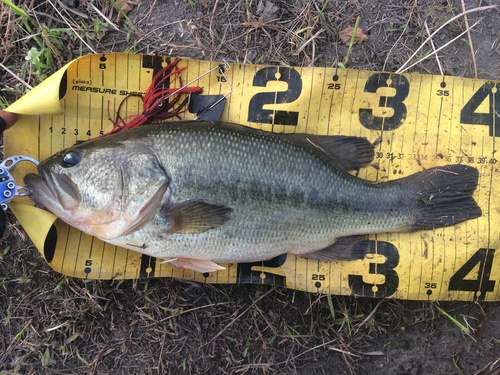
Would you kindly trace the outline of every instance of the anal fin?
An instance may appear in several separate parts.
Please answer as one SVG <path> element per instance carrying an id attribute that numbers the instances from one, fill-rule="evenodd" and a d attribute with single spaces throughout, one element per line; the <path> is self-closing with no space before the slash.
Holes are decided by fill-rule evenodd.
<path id="1" fill-rule="evenodd" d="M 169 263 L 173 264 L 176 268 L 181 269 L 190 269 L 202 273 L 209 272 L 213 272 L 226 269 L 226 268 L 215 263 L 209 260 L 205 260 L 189 258 L 167 258 L 161 263 Z"/>
<path id="2" fill-rule="evenodd" d="M 300 256 L 307 259 L 332 261 L 351 260 L 362 259 L 367 252 L 357 246 L 353 253 L 353 246 L 360 241 L 366 240 L 369 237 L 365 235 L 354 235 L 352 236 L 339 237 L 333 244 L 323 249 L 313 252 L 304 254 L 300 254 Z"/>

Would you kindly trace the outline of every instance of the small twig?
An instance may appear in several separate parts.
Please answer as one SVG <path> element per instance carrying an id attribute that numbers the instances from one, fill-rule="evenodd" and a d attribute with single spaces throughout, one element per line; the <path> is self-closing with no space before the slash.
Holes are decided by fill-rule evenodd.
<path id="1" fill-rule="evenodd" d="M 441 75 L 444 76 L 443 70 L 437 53 L 436 54 L 436 49 L 432 38 L 430 38 L 430 42 L 433 50 L 435 54 L 436 59 L 440 70 Z M 429 37 L 431 36 L 430 31 L 428 27 L 427 20 L 425 20 L 424 25 L 429 36 Z"/>
<path id="2" fill-rule="evenodd" d="M 495 8 L 497 8 L 497 5 L 487 6 L 483 7 L 475 8 L 462 13 L 450 19 L 442 25 L 435 31 L 431 35 L 431 36 L 424 41 L 420 46 L 410 57 L 395 73 L 401 73 L 407 69 L 402 69 L 409 63 L 410 63 L 417 54 L 431 38 L 447 25 L 452 22 L 466 14 L 484 10 Z M 459 35 L 462 36 L 465 32 Z M 457 39 L 456 37 L 453 41 Z M 429 54 L 426 58 L 430 56 Z"/>
<path id="3" fill-rule="evenodd" d="M 257 299 L 240 314 L 234 319 L 229 323 L 217 334 L 208 342 L 199 347 L 199 349 L 203 348 L 204 346 L 208 345 L 213 342 L 220 336 L 241 317 L 246 313 L 257 303 L 273 291 L 275 289 L 270 289 L 269 291 L 265 293 Z"/>
<path id="4" fill-rule="evenodd" d="M 157 0 L 154 0 L 152 4 L 150 5 L 149 6 L 150 9 L 148 14 L 146 18 L 147 18 L 145 24 L 143 32 L 146 33 L 148 28 L 151 16 L 152 13 L 155 8 Z"/>
<path id="5" fill-rule="evenodd" d="M 80 17 L 85 19 L 89 19 L 89 16 L 86 14 L 70 7 L 66 6 L 63 2 L 59 0 L 55 0 L 59 6 L 63 8 L 66 12 L 70 12 Z M 59 19 L 58 21 L 60 21 Z"/>
<path id="6" fill-rule="evenodd" d="M 178 20 L 180 21 L 175 21 L 170 23 L 164 24 L 154 29 L 146 34 L 144 34 L 141 38 L 137 40 L 137 44 L 143 40 L 151 36 L 152 35 L 157 31 L 165 27 L 184 22 L 187 22 L 184 20 Z"/>
<path id="7" fill-rule="evenodd" d="M 325 343 L 318 345 L 307 350 L 295 356 L 294 355 L 294 359 L 299 357 L 309 352 L 325 346 L 329 344 L 333 343 L 339 339 L 337 338 L 335 339 L 334 339 Z M 282 362 L 275 364 L 278 365 L 278 366 L 286 363 L 288 361 L 282 361 Z"/>
<path id="8" fill-rule="evenodd" d="M 329 350 L 331 350 L 339 352 L 343 354 L 346 354 L 351 356 L 360 357 L 359 355 L 352 353 L 349 351 L 333 347 L 330 347 Z"/>
<path id="9" fill-rule="evenodd" d="M 466 30 L 453 39 L 449 42 L 439 48 L 435 51 L 424 57 L 415 63 L 409 66 L 404 69 L 400 68 L 396 73 L 402 73 L 414 66 L 431 57 L 439 51 L 446 47 L 458 39 L 468 31 Z M 474 27 L 482 21 L 482 19 L 478 21 L 473 25 L 470 28 Z M 405 62 L 405 64 L 403 66 L 407 64 Z M 431 34 L 434 35 L 434 34 L 435 33 Z"/>
<path id="10" fill-rule="evenodd" d="M 216 0 L 213 8 L 212 15 L 210 21 L 209 31 L 212 42 L 214 38 L 212 30 L 213 21 L 217 5 L 218 5 L 218 0 Z"/>
<path id="11" fill-rule="evenodd" d="M 27 88 L 31 90 L 33 89 L 33 87 L 20 78 L 13 72 L 1 63 L 0 62 L 0 67 L 1 67 L 7 72 L 10 74 L 16 79 L 20 82 Z"/>
<path id="12" fill-rule="evenodd" d="M 464 16 L 465 24 L 467 31 L 467 35 L 470 45 L 471 52 L 474 66 L 475 78 L 476 79 L 478 78 L 477 73 L 477 68 L 475 56 L 472 39 L 471 36 L 469 27 L 468 20 L 467 16 L 464 14 Z M 463 11 L 465 13 L 466 9 L 465 8 L 464 0 L 461 0 L 462 7 Z"/>
<path id="13" fill-rule="evenodd" d="M 385 71 L 385 68 L 390 55 L 391 55 L 392 51 L 398 43 L 399 41 L 403 36 L 410 22 L 411 18 L 413 14 L 413 10 L 417 7 L 417 0 L 415 0 L 415 2 L 411 10 L 410 14 L 406 23 L 406 25 L 402 31 L 399 37 L 393 45 L 387 55 L 383 66 L 382 71 Z"/>
<path id="14" fill-rule="evenodd" d="M 311 42 L 324 31 L 326 30 L 322 29 L 321 29 L 302 45 L 299 49 L 295 54 L 297 55 Z"/>
<path id="15" fill-rule="evenodd" d="M 44 332 L 48 332 L 56 330 L 69 324 L 67 323 L 69 322 L 65 322 L 61 324 L 60 324 L 57 326 L 45 329 Z"/>
<path id="16" fill-rule="evenodd" d="M 57 8 L 50 0 L 48 0 L 48 1 L 61 18 L 68 26 L 73 32 L 75 36 L 77 36 L 83 44 L 84 44 L 90 49 L 88 50 L 92 51 L 95 55 L 96 53 L 83 39 L 74 29 L 66 19 Z"/>
<path id="17" fill-rule="evenodd" d="M 383 301 L 381 299 L 372 311 L 360 324 L 356 329 L 354 333 L 354 335 L 358 333 L 361 328 L 371 319 Z"/>
<path id="18" fill-rule="evenodd" d="M 88 3 L 93 9 L 95 11 L 110 25 L 116 30 L 119 30 L 119 28 L 110 20 L 96 7 L 95 6 L 92 2 L 88 2 Z"/>

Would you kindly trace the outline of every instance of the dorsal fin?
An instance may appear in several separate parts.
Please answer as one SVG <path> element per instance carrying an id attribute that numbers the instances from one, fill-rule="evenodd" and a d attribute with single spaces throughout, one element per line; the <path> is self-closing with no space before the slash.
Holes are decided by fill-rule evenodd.
<path id="1" fill-rule="evenodd" d="M 316 135 L 302 134 L 299 133 L 287 135 L 288 137 L 307 142 L 321 150 L 334 159 L 336 164 L 345 171 L 349 171 L 358 170 L 369 165 L 373 161 L 374 155 L 374 144 L 370 143 L 366 138 L 350 136 L 336 135 L 332 136 Z"/>

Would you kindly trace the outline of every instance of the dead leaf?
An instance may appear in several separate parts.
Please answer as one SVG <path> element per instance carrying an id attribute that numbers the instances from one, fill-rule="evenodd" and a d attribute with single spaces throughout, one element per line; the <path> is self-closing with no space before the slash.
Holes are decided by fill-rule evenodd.
<path id="1" fill-rule="evenodd" d="M 348 26 L 347 28 L 339 32 L 339 36 L 342 42 L 347 46 L 351 45 L 350 44 L 354 29 L 352 26 Z M 358 27 L 356 34 L 354 38 L 353 44 L 357 44 L 369 39 L 364 33 L 362 29 L 363 28 Z"/>
<path id="2" fill-rule="evenodd" d="M 349 16 L 348 16 L 347 20 L 349 21 L 353 21 L 357 18 L 358 14 L 356 11 L 352 11 L 351 15 Z"/>
<path id="3" fill-rule="evenodd" d="M 278 16 L 276 14 L 279 10 L 279 8 L 271 2 L 269 1 L 263 2 L 261 1 L 258 5 L 257 11 L 257 15 L 260 15 L 259 20 L 260 23 L 265 23 L 274 19 Z"/>
<path id="4" fill-rule="evenodd" d="M 135 2 L 127 0 L 116 0 L 116 3 L 127 16 L 129 12 L 133 10 L 133 9 L 136 4 Z M 120 22 L 124 17 L 122 13 L 115 5 L 114 7 L 118 12 L 117 18 L 114 22 L 117 24 L 121 23 Z"/>

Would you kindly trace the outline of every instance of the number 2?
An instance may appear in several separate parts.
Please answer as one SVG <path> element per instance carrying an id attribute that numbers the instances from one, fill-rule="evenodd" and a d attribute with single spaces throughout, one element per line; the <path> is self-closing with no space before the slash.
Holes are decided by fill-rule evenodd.
<path id="1" fill-rule="evenodd" d="M 288 83 L 288 89 L 285 91 L 256 93 L 251 99 L 249 104 L 248 121 L 252 122 L 285 125 L 292 125 L 297 126 L 299 112 L 289 111 L 263 109 L 264 105 L 273 104 L 290 103 L 298 99 L 302 90 L 302 80 L 300 74 L 294 69 L 282 67 L 268 67 L 257 71 L 253 80 L 253 86 L 266 87 L 268 82 L 273 81 L 279 81 Z"/>

